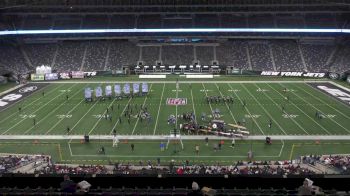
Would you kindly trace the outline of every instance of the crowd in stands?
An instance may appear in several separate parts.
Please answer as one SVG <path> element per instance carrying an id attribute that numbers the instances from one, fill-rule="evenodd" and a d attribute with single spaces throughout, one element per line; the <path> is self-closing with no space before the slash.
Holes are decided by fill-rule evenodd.
<path id="1" fill-rule="evenodd" d="M 140 50 L 135 44 L 125 40 L 114 40 L 116 41 L 111 41 L 109 42 L 109 46 L 108 59 L 106 56 L 106 61 L 107 61 L 106 65 L 106 69 L 108 70 L 112 70 L 117 68 L 121 68 L 123 66 L 135 65 L 139 58 Z"/>
<path id="2" fill-rule="evenodd" d="M 278 71 L 282 70 L 285 71 L 299 71 L 304 70 L 304 66 L 303 65 L 302 60 L 299 49 L 298 50 L 298 45 L 295 41 L 289 40 L 277 41 L 279 40 L 275 40 L 271 41 L 271 46 L 273 55 L 273 59 L 275 63 L 276 69 Z M 322 63 L 318 61 L 317 62 L 318 58 L 315 63 L 316 64 Z M 309 69 L 312 70 L 314 69 Z"/>
<path id="3" fill-rule="evenodd" d="M 288 161 L 239 161 L 227 166 L 216 164 L 209 166 L 202 164 L 198 165 L 189 163 L 189 161 L 182 163 L 177 163 L 173 160 L 167 165 L 160 165 L 159 159 L 156 163 L 149 160 L 145 164 L 141 160 L 138 166 L 130 163 L 125 164 L 117 163 L 113 165 L 85 165 L 63 164 L 52 164 L 51 157 L 43 155 L 2 155 L 0 158 L 0 174 L 11 173 L 58 174 L 67 174 L 71 175 L 82 174 L 104 174 L 145 175 L 149 174 L 153 175 L 165 175 L 169 174 L 178 176 L 187 175 L 201 175 L 205 176 L 216 175 L 277 175 L 281 176 L 294 175 L 304 175 L 323 174 L 318 170 L 313 169 L 309 165 L 315 166 L 318 163 L 333 167 L 339 170 L 339 174 L 350 174 L 350 155 L 313 155 L 303 156 L 296 160 Z M 0 193 L 12 193 L 23 192 L 37 194 L 41 192 L 66 192 L 70 193 L 79 192 L 100 193 L 117 192 L 122 194 L 129 193 L 140 193 L 148 195 L 152 193 L 158 193 L 166 191 L 166 193 L 182 193 L 179 195 L 199 195 L 211 192 L 215 194 L 225 193 L 226 195 L 244 193 L 262 193 L 271 195 L 286 194 L 299 194 L 303 195 L 327 193 L 331 194 L 340 193 L 345 193 L 333 190 L 323 190 L 319 187 L 314 185 L 312 180 L 306 178 L 301 186 L 297 189 L 292 190 L 257 189 L 226 189 L 224 188 L 216 190 L 209 187 L 201 187 L 195 182 L 192 183 L 192 189 L 184 188 L 174 188 L 168 189 L 146 188 L 131 188 L 119 187 L 101 188 L 99 187 L 89 188 L 93 186 L 88 182 L 84 180 L 78 183 L 70 179 L 68 175 L 64 175 L 64 181 L 60 184 L 60 188 L 34 188 L 0 187 Z M 34 170 L 26 169 L 28 170 L 19 169 L 26 167 L 32 163 Z M 46 163 L 45 167 L 37 167 L 41 163 Z"/>
<path id="4" fill-rule="evenodd" d="M 350 174 L 350 155 L 330 155 L 328 156 L 321 156 L 320 159 L 321 162 L 329 166 L 332 166 L 336 168 L 340 171 L 341 174 Z"/>
<path id="5" fill-rule="evenodd" d="M 191 65 L 193 61 L 193 46 L 187 45 L 168 45 L 170 46 L 164 45 L 166 46 L 162 46 L 162 54 L 163 64 L 166 65 Z"/>
<path id="6" fill-rule="evenodd" d="M 18 173 L 16 172 L 22 173 L 26 173 L 32 169 L 38 168 L 38 165 L 42 163 L 46 163 L 46 164 L 50 165 L 51 158 L 49 156 L 35 155 L 3 155 L 1 156 L 0 157 L 0 173 Z M 39 168 L 42 169 L 42 167 Z"/>
<path id="7" fill-rule="evenodd" d="M 56 164 L 49 166 L 40 171 L 37 171 L 37 173 L 52 174 L 111 174 L 110 169 L 108 169 L 108 166 L 94 165 L 65 165 Z"/>
<path id="8" fill-rule="evenodd" d="M 53 69 L 54 69 L 58 70 L 56 71 L 65 71 L 65 72 L 69 71 L 73 71 L 80 70 L 84 58 L 84 54 L 86 53 L 87 48 L 87 44 L 84 42 L 64 42 L 66 43 L 58 44 L 58 50 L 55 63 L 54 62 Z"/>
<path id="9" fill-rule="evenodd" d="M 39 155 L 5 155 L 0 157 L 0 173 L 25 173 L 48 174 L 169 174 L 186 175 L 190 174 L 207 175 L 225 175 L 223 174 L 232 175 L 290 175 L 288 174 L 298 175 L 323 174 L 322 170 L 315 168 L 318 162 L 331 168 L 333 167 L 337 168 L 339 174 L 349 174 L 350 166 L 350 155 L 310 156 L 303 156 L 300 160 L 286 161 L 241 161 L 235 162 L 230 165 L 221 165 L 218 163 L 212 165 L 196 164 L 197 163 L 190 164 L 189 161 L 183 162 L 176 162 L 172 161 L 168 163 L 167 162 L 153 161 L 148 160 L 147 162 L 140 161 L 139 164 L 127 163 L 118 163 L 106 165 L 85 165 L 63 164 L 59 163 L 53 164 L 49 156 Z"/>
<path id="10" fill-rule="evenodd" d="M 318 72 L 324 72 L 329 70 L 329 66 L 328 62 L 327 62 L 330 57 L 335 49 L 335 46 L 331 45 L 325 45 L 307 44 L 301 44 L 300 46 L 305 60 L 305 64 L 306 64 L 308 70 L 314 70 Z"/>
<path id="11" fill-rule="evenodd" d="M 125 40 L 91 41 L 66 41 L 55 43 L 13 45 L 15 44 L 2 43 L 0 47 L 0 68 L 17 73 L 26 73 L 35 69 L 35 67 L 43 65 L 48 66 L 52 65 L 52 69 L 65 72 L 81 70 L 85 71 L 114 70 L 126 66 L 136 66 L 138 61 L 143 61 L 144 65 L 153 66 L 160 61 L 164 65 L 193 65 L 196 59 L 200 65 L 211 65 L 215 59 L 220 66 L 231 66 L 245 70 L 270 71 L 298 71 L 321 72 L 331 71 L 334 72 L 341 72 L 348 71 L 350 66 L 350 46 L 334 45 L 327 43 L 322 44 L 312 43 L 301 43 L 291 40 L 248 40 L 226 41 L 221 43 L 175 44 L 162 44 L 144 45 Z"/>
<path id="12" fill-rule="evenodd" d="M 274 69 L 271 56 L 272 54 L 270 50 L 269 45 L 264 41 L 259 41 L 255 42 L 252 42 L 248 43 L 248 45 L 252 68 L 254 70 L 260 70 L 273 71 Z"/>

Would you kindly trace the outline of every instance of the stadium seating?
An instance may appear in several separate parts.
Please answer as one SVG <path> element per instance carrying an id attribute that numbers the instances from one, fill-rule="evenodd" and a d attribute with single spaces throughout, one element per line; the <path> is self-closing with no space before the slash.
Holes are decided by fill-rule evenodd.
<path id="1" fill-rule="evenodd" d="M 220 66 L 232 66 L 246 70 L 285 71 L 301 71 L 306 70 L 310 72 L 325 72 L 329 71 L 338 72 L 343 72 L 349 70 L 350 54 L 350 47 L 348 46 L 325 44 L 310 44 L 298 43 L 292 40 L 245 40 L 227 41 L 219 43 L 195 44 L 165 44 L 141 45 L 125 40 L 108 40 L 93 41 L 67 41 L 55 43 L 14 45 L 9 43 L 3 43 L 0 47 L 0 65 L 2 69 L 16 73 L 26 73 L 29 71 L 33 71 L 36 66 L 46 65 L 53 66 L 53 70 L 62 71 L 74 71 L 82 69 L 84 71 L 109 70 L 120 68 L 123 66 L 132 66 L 136 65 L 138 61 L 143 61 L 146 65 L 151 66 L 156 65 L 156 61 L 161 60 L 164 65 L 191 65 L 196 58 L 202 65 L 211 65 L 215 56 Z"/>

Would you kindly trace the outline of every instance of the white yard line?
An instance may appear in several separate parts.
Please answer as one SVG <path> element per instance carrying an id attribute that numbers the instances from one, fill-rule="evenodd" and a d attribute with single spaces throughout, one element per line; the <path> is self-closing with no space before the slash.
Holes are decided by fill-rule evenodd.
<path id="1" fill-rule="evenodd" d="M 62 118 L 54 124 L 45 134 L 46 136 L 51 130 L 52 132 L 52 129 L 56 127 L 64 118 Z M 66 113 L 66 115 L 69 115 L 72 111 L 76 110 L 74 109 L 76 108 L 85 100 L 82 99 L 79 103 L 74 106 L 71 110 Z"/>
<path id="2" fill-rule="evenodd" d="M 206 97 L 208 97 L 208 95 L 205 87 L 203 83 L 202 84 Z M 209 101 L 209 106 L 211 110 L 210 114 L 211 113 L 213 112 L 213 109 L 211 104 Z"/>
<path id="3" fill-rule="evenodd" d="M 271 136 L 273 140 L 294 140 L 313 141 L 317 140 L 328 141 L 336 140 L 345 141 L 349 142 L 350 138 L 350 134 L 346 135 L 273 135 Z M 83 135 L 25 135 L 0 135 L 0 140 L 30 140 L 34 139 L 47 140 L 80 140 L 85 136 Z M 117 139 L 124 140 L 126 139 L 131 140 L 166 140 L 168 137 L 168 135 L 119 135 Z M 236 140 L 242 140 L 246 141 L 253 140 L 258 140 L 263 141 L 266 139 L 266 135 L 252 135 L 247 137 L 241 138 L 236 138 Z M 113 135 L 89 135 L 90 139 L 94 140 L 98 140 L 98 139 L 110 141 L 113 139 Z M 181 139 L 188 140 L 198 140 L 203 141 L 203 135 L 183 135 Z M 224 140 L 231 141 L 232 138 L 220 136 L 212 135 L 208 135 L 209 140 Z"/>
<path id="4" fill-rule="evenodd" d="M 290 101 L 290 103 L 292 103 L 297 109 L 298 107 L 299 112 L 300 110 L 301 112 L 315 123 L 326 132 L 331 135 L 331 133 L 319 123 L 314 119 L 307 114 L 295 104 L 294 103 Z M 276 90 L 271 85 L 271 87 L 274 91 L 278 91 Z M 283 85 L 280 86 L 284 87 Z"/>
<path id="5" fill-rule="evenodd" d="M 262 106 L 260 102 L 256 99 L 254 95 L 252 95 L 250 91 L 242 84 L 241 85 L 248 93 L 258 104 L 264 111 L 269 117 L 271 119 L 272 119 L 281 130 L 286 136 L 288 134 L 285 131 L 280 125 L 271 115 L 264 107 L 265 106 Z"/>
<path id="6" fill-rule="evenodd" d="M 49 86 L 50 85 L 48 85 L 44 87 L 38 91 L 30 95 L 24 99 L 18 101 L 14 104 L 0 111 L 1 113 L 4 110 L 8 109 L 14 106 L 18 103 L 25 100 L 34 94 L 41 91 L 42 90 Z M 42 98 L 42 96 L 41 96 L 29 104 L 24 106 L 22 109 L 23 110 L 28 107 L 32 105 L 36 102 Z M 1 124 L 4 120 L 5 121 L 18 113 L 15 112 L 13 113 L 0 121 Z M 57 86 L 57 87 L 51 90 L 47 93 L 47 95 L 51 94 L 53 91 L 62 86 L 60 85 Z"/>
<path id="7" fill-rule="evenodd" d="M 196 119 L 197 121 L 196 109 L 195 111 L 194 101 L 192 89 L 192 84 L 191 87 L 191 96 L 193 109 L 195 117 L 195 122 L 197 122 Z"/>
<path id="8" fill-rule="evenodd" d="M 280 150 L 279 156 L 277 157 L 281 157 L 284 147 L 285 143 L 284 144 L 284 140 L 281 140 L 282 144 L 282 146 Z"/>
<path id="9" fill-rule="evenodd" d="M 88 135 L 92 134 L 91 133 L 96 127 L 103 117 L 101 116 L 94 125 L 89 132 Z M 114 98 L 112 102 L 106 107 L 110 108 L 111 106 L 112 104 L 113 106 L 114 101 L 115 103 L 116 98 Z M 107 110 L 103 112 L 103 114 L 104 116 L 107 112 Z"/>
<path id="10" fill-rule="evenodd" d="M 297 122 L 294 118 L 290 118 L 293 122 L 307 134 L 309 135 L 309 133 Z M 269 96 L 265 93 L 263 94 L 267 97 L 271 100 L 271 101 L 275 103 L 278 108 L 278 104 Z M 279 92 L 274 89 L 268 84 L 267 84 L 269 87 L 275 91 L 280 95 L 281 95 L 282 99 L 283 98 L 285 97 Z M 256 86 L 258 87 L 257 84 Z"/>
<path id="11" fill-rule="evenodd" d="M 176 106 L 176 112 L 175 116 L 176 118 L 175 117 L 176 121 L 175 120 L 176 124 L 175 127 L 177 130 L 178 126 L 178 105 L 176 104 L 175 108 Z M 176 98 L 178 98 L 178 91 L 180 90 L 176 88 Z"/>
<path id="12" fill-rule="evenodd" d="M 51 130 L 52 132 L 52 128 L 53 130 L 60 122 L 64 120 L 64 118 L 62 118 L 54 124 L 45 134 L 46 136 Z M 81 99 L 81 100 L 78 104 L 74 104 L 76 105 L 69 111 L 64 115 L 69 115 L 71 112 L 75 110 L 75 108 L 77 108 L 84 100 L 85 99 Z M 85 88 L 87 86 L 86 84 Z M 78 92 L 80 92 L 79 90 Z"/>
<path id="13" fill-rule="evenodd" d="M 74 125 L 70 130 L 71 133 L 73 130 L 85 116 L 94 108 L 99 101 L 97 99 L 96 102 L 92 105 L 94 106 L 91 106 L 87 112 L 79 119 L 77 123 L 74 124 Z"/>
<path id="14" fill-rule="evenodd" d="M 84 119 L 84 118 L 96 105 L 99 101 L 95 100 L 97 101 L 89 108 L 89 110 L 77 121 L 71 129 L 71 133 L 75 127 L 79 124 L 82 119 Z"/>
<path id="15" fill-rule="evenodd" d="M 246 106 L 244 107 L 246 111 L 247 111 L 250 116 L 252 120 L 257 126 L 262 134 L 265 135 L 265 134 L 259 125 L 253 117 L 250 112 L 248 108 Z M 238 98 L 241 103 L 242 104 L 243 104 L 242 100 L 240 98 L 236 93 L 230 84 L 228 83 L 227 85 L 229 86 L 237 98 Z"/>
<path id="16" fill-rule="evenodd" d="M 323 111 L 319 109 L 314 106 L 309 102 L 302 97 L 297 94 L 293 92 L 292 93 L 294 94 L 305 102 L 307 103 L 316 110 L 318 111 L 322 111 L 320 112 L 324 113 Z M 329 118 L 329 119 L 341 127 L 346 131 L 349 133 L 350 133 L 350 131 L 346 128 L 331 118 Z M 330 134 L 328 131 L 326 132 Z"/>
<path id="17" fill-rule="evenodd" d="M 41 106 L 37 109 L 29 114 L 30 115 L 34 114 L 35 113 L 50 103 L 54 100 L 55 100 L 63 93 L 59 93 L 59 94 L 49 101 L 43 105 Z M 17 126 L 19 124 L 25 120 L 25 118 L 23 118 L 23 119 L 19 121 L 14 125 L 7 129 L 5 132 L 1 133 L 2 135 L 6 133 L 12 129 L 12 128 Z"/>
<path id="18" fill-rule="evenodd" d="M 226 102 L 225 103 L 225 104 L 229 112 L 235 123 L 236 125 L 237 123 L 237 122 L 235 118 L 230 109 L 230 108 Z M 216 86 L 219 92 L 222 97 L 224 96 L 220 90 L 217 84 L 215 83 Z"/>
<path id="19" fill-rule="evenodd" d="M 164 82 L 163 87 L 161 97 L 159 104 L 158 112 L 157 113 L 157 117 L 155 123 L 154 132 L 153 130 L 153 135 L 155 135 L 156 130 L 158 122 L 159 114 L 160 114 L 160 110 L 163 98 L 164 91 L 165 87 L 165 83 Z"/>
<path id="20" fill-rule="evenodd" d="M 337 109 L 333 107 L 321 99 L 311 93 L 308 92 L 302 88 L 298 86 L 295 86 L 298 88 L 310 95 L 318 100 L 327 106 L 333 109 L 339 113 L 340 114 L 344 116 L 345 118 L 350 119 L 350 117 L 346 115 Z M 329 95 L 324 93 L 320 91 L 317 92 L 321 92 L 323 94 L 327 95 L 327 97 L 331 97 Z M 309 88 L 312 88 L 314 90 L 316 89 L 312 87 Z"/>
<path id="21" fill-rule="evenodd" d="M 59 105 L 53 110 L 52 110 L 47 114 L 46 114 L 44 118 L 40 119 L 36 124 L 37 125 L 42 121 L 46 119 L 48 117 L 54 112 L 57 110 L 67 102 L 66 99 L 64 102 Z M 24 132 L 25 135 L 27 133 L 34 128 L 36 126 L 32 126 L 31 128 Z M 78 84 L 75 84 L 73 85 L 68 89 L 71 89 Z M 78 90 L 77 92 L 73 94 L 73 97 L 80 92 Z"/>
<path id="22" fill-rule="evenodd" d="M 331 134 L 326 130 L 328 129 L 326 129 L 320 124 L 307 114 L 295 104 L 294 103 L 290 101 L 291 104 L 293 105 L 306 116 L 310 119 L 321 128 L 326 132 L 329 134 Z M 274 91 L 278 91 L 276 89 L 271 86 L 271 87 Z M 285 86 L 280 85 L 283 87 Z"/>
<path id="23" fill-rule="evenodd" d="M 136 128 L 139 120 L 141 118 L 138 114 L 136 122 L 132 131 L 132 134 L 130 135 L 133 135 Z M 148 97 L 147 95 L 142 105 L 142 109 L 145 105 L 146 101 Z M 151 91 L 153 83 L 150 85 L 150 87 L 149 91 Z"/>
<path id="24" fill-rule="evenodd" d="M 121 116 L 125 111 L 127 107 L 132 99 L 131 96 L 128 101 L 120 115 Z M 115 128 L 119 123 L 119 117 L 116 123 L 115 123 L 110 133 L 110 136 L 113 132 L 113 131 Z"/>
<path id="25" fill-rule="evenodd" d="M 73 156 L 72 149 L 71 150 L 71 145 L 70 145 L 72 140 L 72 139 L 68 141 L 68 145 L 70 153 L 70 156 Z"/>
<path id="26" fill-rule="evenodd" d="M 17 85 L 4 91 L 0 92 L 0 96 L 2 96 L 12 91 L 20 88 L 26 85 L 27 84 L 21 84 Z"/>

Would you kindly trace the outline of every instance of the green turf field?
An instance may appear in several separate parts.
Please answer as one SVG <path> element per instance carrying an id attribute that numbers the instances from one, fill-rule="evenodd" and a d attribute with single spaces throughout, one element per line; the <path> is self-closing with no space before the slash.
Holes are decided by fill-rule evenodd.
<path id="1" fill-rule="evenodd" d="M 188 112 L 194 112 L 200 125 L 208 123 L 199 119 L 202 113 L 210 114 L 213 109 L 220 109 L 224 122 L 235 124 L 239 121 L 246 119 L 247 128 L 251 135 L 271 136 L 344 135 L 350 135 L 350 110 L 348 106 L 303 83 L 296 82 L 280 83 L 267 82 L 236 83 L 210 82 L 196 80 L 196 84 L 182 81 L 177 92 L 175 82 L 149 82 L 149 96 L 98 101 L 86 103 L 83 96 L 83 89 L 88 86 L 94 88 L 101 85 L 103 89 L 107 85 L 116 82 L 85 83 L 53 83 L 0 113 L 0 132 L 1 136 L 12 135 L 67 135 L 66 129 L 70 126 L 70 135 L 111 135 L 113 129 L 117 130 L 117 135 L 142 135 L 146 136 L 155 135 L 168 135 L 175 126 L 166 124 L 170 114 L 176 115 Z M 91 161 L 155 159 L 160 156 L 167 160 L 173 159 L 180 160 L 190 159 L 200 161 L 221 161 L 226 162 L 245 159 L 247 152 L 252 146 L 255 153 L 255 158 L 261 160 L 276 160 L 293 158 L 302 154 L 319 153 L 350 153 L 347 142 L 330 141 L 322 141 L 322 148 L 305 144 L 314 144 L 314 141 L 274 141 L 273 146 L 266 146 L 263 141 L 256 140 L 250 143 L 249 136 L 247 141 L 237 141 L 238 146 L 233 150 L 227 146 L 221 151 L 216 153 L 212 151 L 212 146 L 206 147 L 203 141 L 196 141 L 190 140 L 184 141 L 185 150 L 176 155 L 172 154 L 173 150 L 160 153 L 158 140 L 140 140 L 136 146 L 137 150 L 131 155 L 129 144 L 122 144 L 118 150 L 112 149 L 112 141 L 100 141 L 94 140 L 89 144 L 80 144 L 80 140 L 71 140 L 68 146 L 68 140 L 61 140 L 39 141 L 40 144 L 33 145 L 33 140 L 27 140 L 22 142 L 18 140 L 8 140 L 0 145 L 0 153 L 48 153 L 53 155 L 57 161 L 70 162 L 87 162 Z M 142 121 L 137 118 L 131 118 L 130 125 L 124 115 L 127 105 L 133 108 L 132 114 L 137 116 L 140 106 L 146 106 L 152 117 L 152 122 Z M 214 95 L 234 96 L 234 103 L 207 104 L 205 97 Z M 166 105 L 167 98 L 187 98 L 187 104 L 182 106 Z M 108 156 L 97 155 L 97 149 L 106 142 Z M 200 156 L 194 157 L 194 145 L 199 142 L 201 146 Z M 326 117 L 320 120 L 314 117 L 317 110 Z M 108 107 L 113 121 L 107 120 L 103 117 L 107 112 Z M 268 123 L 271 118 L 272 128 L 268 128 Z M 176 124 L 185 123 L 180 118 Z M 120 117 L 122 120 L 121 124 L 116 120 Z M 23 108 L 21 112 L 17 111 L 19 107 Z M 246 107 L 243 107 L 242 102 L 246 102 Z M 280 108 L 284 105 L 285 113 Z M 285 87 L 288 92 L 282 92 Z M 69 94 L 69 101 L 65 96 Z M 45 96 L 41 95 L 44 90 Z M 36 121 L 35 126 L 32 119 Z M 289 101 L 285 99 L 289 96 Z"/>
<path id="2" fill-rule="evenodd" d="M 211 110 L 218 108 L 223 115 L 222 119 L 227 123 L 235 124 L 245 118 L 247 122 L 247 127 L 253 135 L 333 135 L 350 133 L 350 109 L 343 104 L 303 83 L 193 83 L 191 88 L 188 82 L 181 85 L 177 93 L 175 83 L 150 83 L 150 96 L 118 99 L 85 103 L 83 96 L 83 89 L 87 86 L 94 87 L 100 84 L 76 84 L 51 84 L 42 91 L 46 91 L 44 97 L 41 92 L 37 92 L 19 103 L 0 113 L 0 134 L 10 134 L 61 135 L 66 133 L 66 126 L 71 127 L 71 134 L 110 135 L 114 127 L 120 135 L 166 135 L 174 127 L 167 124 L 168 116 L 172 114 L 181 114 L 185 112 L 195 112 L 198 123 L 202 124 L 200 117 L 201 113 L 211 114 Z M 141 105 L 147 107 L 153 119 L 151 123 L 131 117 L 131 121 L 129 125 L 123 114 L 128 103 L 133 110 L 133 115 L 137 114 Z M 204 97 L 208 95 L 232 95 L 235 99 L 234 104 L 208 104 Z M 181 106 L 166 105 L 166 98 L 187 98 L 187 105 Z M 109 110 L 112 116 L 112 122 L 102 117 L 113 104 L 114 111 Z M 319 111 L 327 117 L 321 120 L 315 118 L 315 111 Z M 271 128 L 267 127 L 270 118 L 273 124 Z M 285 105 L 286 113 L 282 113 L 281 106 Z M 290 92 L 284 93 L 282 88 L 287 88 Z M 121 115 L 122 123 L 116 121 Z M 246 107 L 242 106 L 242 101 L 246 101 Z M 18 107 L 22 107 L 22 112 L 18 113 Z M 37 125 L 32 125 L 35 117 Z M 66 95 L 69 95 L 69 100 L 66 100 Z M 184 123 L 181 119 L 177 123 Z M 107 84 L 102 84 L 103 88 Z M 287 95 L 290 100 L 286 100 Z"/>

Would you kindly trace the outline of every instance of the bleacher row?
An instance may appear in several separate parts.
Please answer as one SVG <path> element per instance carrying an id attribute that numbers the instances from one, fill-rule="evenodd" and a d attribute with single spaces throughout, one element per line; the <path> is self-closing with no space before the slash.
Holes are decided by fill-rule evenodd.
<path id="1" fill-rule="evenodd" d="M 303 188 L 299 185 L 295 184 L 300 176 L 317 176 L 317 174 L 326 174 L 314 168 L 318 164 L 322 164 L 330 167 L 330 171 L 334 168 L 338 170 L 337 174 L 349 174 L 350 164 L 350 155 L 311 155 L 300 157 L 300 160 L 286 161 L 255 161 L 251 162 L 243 161 L 239 161 L 229 166 L 224 166 L 214 165 L 210 166 L 198 165 L 183 165 L 189 163 L 174 163 L 167 166 L 155 166 L 155 163 L 148 161 L 146 166 L 140 166 L 130 164 L 100 165 L 53 164 L 50 156 L 40 155 L 4 155 L 0 156 L 0 175 L 1 177 L 0 194 L 7 195 L 66 195 L 77 194 L 100 195 L 201 195 L 207 190 L 208 195 L 298 195 Z M 201 189 L 197 183 L 192 183 L 192 188 L 182 184 L 194 178 L 212 176 L 217 179 L 228 179 L 227 183 L 221 184 L 214 183 L 215 180 L 202 181 L 202 185 Z M 314 186 L 314 190 L 318 194 L 333 195 L 345 195 L 350 194 L 348 188 L 337 190 L 330 186 L 325 186 L 330 190 L 324 190 L 318 186 Z M 71 182 L 76 184 L 78 189 L 68 191 L 61 182 L 61 188 L 58 188 L 58 182 L 63 174 L 68 174 L 74 178 Z M 272 181 L 266 184 L 257 184 L 243 188 L 245 183 L 251 184 L 254 178 L 262 180 L 265 178 L 272 179 L 274 175 L 277 175 L 276 182 Z M 276 188 L 274 184 L 280 179 L 297 179 L 293 184 L 279 185 Z M 172 182 L 178 182 L 175 177 L 184 177 L 182 182 L 169 185 L 164 182 L 161 184 L 157 184 L 163 180 L 173 178 Z M 140 181 L 133 181 L 132 177 L 146 177 L 154 179 L 153 183 L 145 181 L 140 178 Z M 110 181 L 114 175 L 117 179 L 131 180 L 130 182 Z M 242 184 L 231 184 L 230 180 L 242 180 Z M 81 180 L 87 181 L 87 188 L 83 188 Z M 36 177 L 37 181 L 28 181 L 28 179 Z M 108 183 L 101 182 L 100 179 L 107 180 Z M 65 182 L 71 180 L 65 176 Z M 236 178 L 237 177 L 245 177 L 245 180 Z M 238 176 L 230 176 L 230 174 L 235 174 Z M 188 178 L 185 177 L 188 173 Z M 136 184 L 129 184 L 133 182 Z"/>
<path id="2" fill-rule="evenodd" d="M 10 16 L 4 17 L 0 24 L 0 29 L 7 30 L 57 29 L 85 29 L 108 28 L 126 29 L 139 28 L 141 29 L 146 28 L 343 28 L 347 20 L 342 15 L 328 14 L 306 14 L 302 15 L 274 14 L 255 14 L 249 15 L 227 14 L 204 14 L 168 15 L 152 14 L 138 15 L 134 14 L 124 15 L 87 15 L 74 16 L 56 15 L 52 16 L 48 15 L 32 15 Z"/>
<path id="3" fill-rule="evenodd" d="M 219 65 L 224 66 L 231 66 L 247 70 L 281 71 L 338 72 L 343 72 L 349 70 L 350 66 L 350 45 L 345 46 L 328 44 L 303 44 L 290 40 L 273 40 L 261 41 L 247 40 L 227 41 L 223 43 L 210 45 L 193 44 L 179 45 L 156 45 L 150 46 L 140 45 L 124 40 L 110 40 L 108 41 L 67 41 L 55 43 L 15 45 L 8 43 L 0 43 L 0 71 L 11 71 L 17 73 L 26 73 L 34 70 L 36 66 L 46 65 L 47 66 L 52 66 L 54 70 L 65 72 L 79 70 L 87 71 L 106 70 L 111 70 L 119 68 L 123 66 L 135 66 L 138 61 L 143 61 L 145 65 L 156 65 L 156 61 L 161 61 L 163 65 L 193 65 L 196 60 L 202 65 L 211 65 L 214 60 L 218 61 Z"/>

